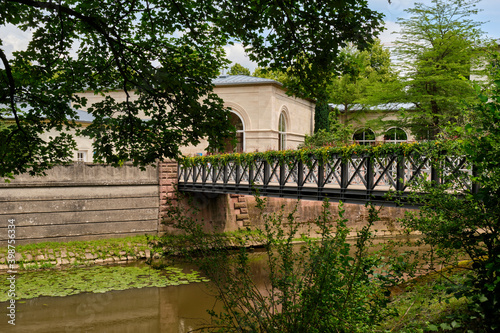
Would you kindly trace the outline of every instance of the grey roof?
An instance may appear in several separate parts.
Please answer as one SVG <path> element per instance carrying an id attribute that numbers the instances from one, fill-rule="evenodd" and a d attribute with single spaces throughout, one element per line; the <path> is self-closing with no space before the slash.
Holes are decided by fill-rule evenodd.
<path id="1" fill-rule="evenodd" d="M 81 122 L 85 122 L 92 123 L 95 118 L 93 115 L 85 111 L 79 110 L 75 110 L 77 114 L 78 118 L 79 119 L 74 119 Z"/>
<path id="2" fill-rule="evenodd" d="M 94 120 L 94 116 L 85 111 L 79 110 L 73 108 L 73 112 L 74 110 L 78 116 L 71 120 L 75 120 L 84 123 L 90 123 Z M 31 106 L 21 107 L 21 103 L 17 103 L 16 108 L 21 112 L 27 112 L 31 110 L 32 108 Z M 14 119 L 14 115 L 12 113 L 8 113 L 2 116 L 6 119 Z M 8 106 L 4 104 L 0 104 L 0 109 L 3 109 L 8 110 L 9 108 Z"/>
<path id="3" fill-rule="evenodd" d="M 377 111 L 396 111 L 402 109 L 409 110 L 414 108 L 414 104 L 412 103 L 384 103 L 386 104 L 381 104 L 373 106 L 367 107 L 366 110 Z M 349 110 L 350 111 L 359 111 L 365 109 L 362 105 L 358 104 L 354 104 Z M 343 111 L 344 110 L 344 106 L 339 104 L 333 104 L 331 103 L 328 105 L 332 108 L 337 108 L 341 111 Z"/>
<path id="4" fill-rule="evenodd" d="M 212 81 L 216 86 L 231 85 L 237 85 L 258 84 L 274 84 L 283 85 L 279 82 L 271 79 L 242 75 L 221 75 Z"/>

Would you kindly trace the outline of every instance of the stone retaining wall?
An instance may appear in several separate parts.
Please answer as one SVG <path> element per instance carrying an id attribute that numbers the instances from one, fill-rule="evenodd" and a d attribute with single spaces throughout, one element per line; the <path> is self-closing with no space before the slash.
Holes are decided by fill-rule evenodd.
<path id="1" fill-rule="evenodd" d="M 116 254 L 110 255 L 112 254 L 98 255 L 89 251 L 91 250 L 82 253 L 67 251 L 63 249 L 62 251 L 53 251 L 48 254 L 41 254 L 34 257 L 32 255 L 28 254 L 23 257 L 16 253 L 16 269 L 23 270 L 30 270 L 34 269 L 60 267 L 73 265 L 78 266 L 104 265 L 123 264 L 139 260 L 144 260 L 152 258 L 159 258 L 159 254 L 153 253 L 149 249 L 143 250 L 139 250 L 134 253 L 128 253 L 125 251 L 120 251 Z M 0 260 L 0 272 L 6 271 L 10 268 L 5 257 L 1 257 Z"/>
<path id="2" fill-rule="evenodd" d="M 297 222 L 304 224 L 304 230 L 309 223 L 321 215 L 323 208 L 323 201 L 304 200 L 298 201 L 294 199 L 274 198 L 267 198 L 264 213 L 269 214 L 275 213 L 283 209 L 285 220 L 287 215 L 294 210 L 297 204 L 295 216 Z M 374 223 L 372 230 L 376 237 L 397 237 L 401 235 L 401 230 L 396 219 L 401 218 L 410 209 L 393 207 L 381 207 L 379 214 L 379 221 Z M 368 220 L 368 209 L 365 205 L 355 204 L 344 204 L 344 217 L 348 220 L 347 225 L 351 230 L 350 237 L 355 237 L 358 232 L 365 226 Z M 255 198 L 251 196 L 245 196 L 246 209 L 248 212 L 249 220 L 252 221 L 252 226 L 261 226 L 263 222 L 260 211 L 256 206 Z M 331 202 L 329 209 L 332 220 L 338 219 L 339 202 Z"/>
<path id="3" fill-rule="evenodd" d="M 0 183 L 0 246 L 6 246 L 8 220 L 14 220 L 16 244 L 34 243 L 44 241 L 59 241 L 86 240 L 144 234 L 156 234 L 158 230 L 159 184 L 157 168 L 149 167 L 144 171 L 127 164 L 118 168 L 94 164 L 76 163 L 68 166 L 58 166 L 48 171 L 46 177 L 31 177 L 27 175 L 18 176 L 10 183 Z"/>

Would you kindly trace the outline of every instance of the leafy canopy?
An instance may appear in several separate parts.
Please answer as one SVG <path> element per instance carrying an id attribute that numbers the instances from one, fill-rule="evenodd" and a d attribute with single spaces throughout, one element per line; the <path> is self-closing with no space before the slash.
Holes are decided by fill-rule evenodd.
<path id="1" fill-rule="evenodd" d="M 231 66 L 228 72 L 229 75 L 245 75 L 250 76 L 250 70 L 247 68 L 238 63 L 236 63 L 232 66 Z"/>
<path id="2" fill-rule="evenodd" d="M 448 122 L 459 122 L 464 123 L 461 110 L 464 102 L 472 102 L 477 99 L 476 95 L 468 80 L 478 66 L 476 62 L 481 49 L 483 32 L 479 29 L 482 23 L 474 20 L 470 16 L 477 14 L 476 4 L 481 0 L 433 0 L 430 6 L 419 3 L 406 11 L 413 16 L 408 19 L 398 19 L 402 28 L 400 39 L 396 42 L 398 55 L 403 64 L 403 71 L 406 75 L 405 94 L 406 101 L 415 104 L 416 111 L 409 114 L 402 114 L 402 121 L 405 127 L 410 128 L 418 138 L 434 138 Z"/>
<path id="3" fill-rule="evenodd" d="M 391 61 L 389 50 L 385 48 L 381 45 L 380 40 L 376 40 L 368 49 L 361 51 L 352 45 L 347 47 L 342 50 L 342 58 L 341 71 L 340 75 L 336 77 L 328 87 L 329 102 L 339 105 L 342 111 L 349 111 L 355 104 L 370 105 L 384 103 L 391 101 L 399 83 L 398 74 Z"/>
<path id="4" fill-rule="evenodd" d="M 10 59 L 0 48 L 0 103 L 2 110 L 0 121 L 8 125 L 0 127 L 0 176 L 8 177 L 28 171 L 32 174 L 41 174 L 52 165 L 69 161 L 75 148 L 74 138 L 71 134 L 76 125 L 72 120 L 78 118 L 75 109 L 85 108 L 96 119 L 79 133 L 94 139 L 94 160 L 117 166 L 129 159 L 136 165 L 152 164 L 158 159 L 180 156 L 180 146 L 199 143 L 201 138 L 207 137 L 211 146 L 216 147 L 233 134 L 222 100 L 212 93 L 212 79 L 216 77 L 220 68 L 228 64 L 222 46 L 241 41 L 252 60 L 272 70 L 289 69 L 297 79 L 295 91 L 314 91 L 335 69 L 339 49 L 350 42 L 362 47 L 369 44 L 382 27 L 382 15 L 369 9 L 366 0 L 328 1 L 262 1 L 201 0 L 191 1 L 161 0 L 134 1 L 86 0 L 37 1 L 33 0 L 8 0 L 0 2 L 0 25 L 11 24 L 22 30 L 33 32 L 27 50 L 16 50 Z M 77 92 L 90 91 L 105 97 L 94 103 Z M 124 91 L 122 100 L 105 94 L 114 89 Z M 50 131 L 52 138 L 44 142 L 39 136 Z"/>

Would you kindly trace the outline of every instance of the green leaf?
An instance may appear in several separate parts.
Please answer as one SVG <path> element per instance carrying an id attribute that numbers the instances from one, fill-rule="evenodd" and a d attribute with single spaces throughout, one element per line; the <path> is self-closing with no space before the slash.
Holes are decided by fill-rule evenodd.
<path id="1" fill-rule="evenodd" d="M 427 329 L 431 331 L 439 331 L 439 328 L 435 325 L 431 324 L 429 325 L 428 325 Z"/>
<path id="2" fill-rule="evenodd" d="M 452 330 L 452 327 L 447 323 L 441 323 L 440 326 L 441 329 L 446 330 Z"/>
<path id="3" fill-rule="evenodd" d="M 479 300 L 479 302 L 483 303 L 488 301 L 488 299 L 485 295 L 481 295 L 478 300 Z"/>

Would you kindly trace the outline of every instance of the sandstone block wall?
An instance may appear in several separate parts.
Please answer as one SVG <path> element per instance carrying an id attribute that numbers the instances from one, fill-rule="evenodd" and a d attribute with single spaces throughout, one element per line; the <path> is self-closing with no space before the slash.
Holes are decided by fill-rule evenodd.
<path id="1" fill-rule="evenodd" d="M 22 174 L 10 183 L 0 183 L 0 247 L 7 243 L 7 228 L 9 219 L 15 219 L 15 234 L 16 244 L 34 243 L 44 241 L 64 241 L 108 238 L 158 232 L 158 209 L 159 205 L 158 172 L 156 168 L 150 166 L 144 171 L 130 165 L 125 165 L 119 168 L 93 164 L 77 163 L 66 166 L 58 166 L 48 172 L 46 177 L 32 177 Z"/>
<path id="2" fill-rule="evenodd" d="M 298 201 L 294 199 L 274 198 L 266 198 L 267 203 L 263 213 L 268 214 L 279 213 L 282 209 L 285 222 L 288 214 L 296 208 L 295 217 L 297 222 L 304 224 L 304 228 L 300 231 L 315 236 L 315 229 L 308 230 L 308 223 L 320 216 L 323 210 L 323 202 L 319 201 L 305 200 Z M 375 222 L 372 230 L 377 237 L 397 237 L 401 235 L 397 219 L 402 218 L 408 209 L 404 208 L 390 207 L 382 207 L 379 213 L 379 221 Z M 344 216 L 348 221 L 347 225 L 351 230 L 350 236 L 355 237 L 358 231 L 362 229 L 367 223 L 368 219 L 368 208 L 363 205 L 357 204 L 344 204 L 345 211 Z M 255 198 L 251 196 L 244 196 L 246 203 L 246 208 L 252 228 L 262 226 L 263 222 L 260 211 L 256 206 Z M 331 221 L 338 219 L 339 206 L 339 202 L 330 202 L 329 210 L 331 213 Z"/>

